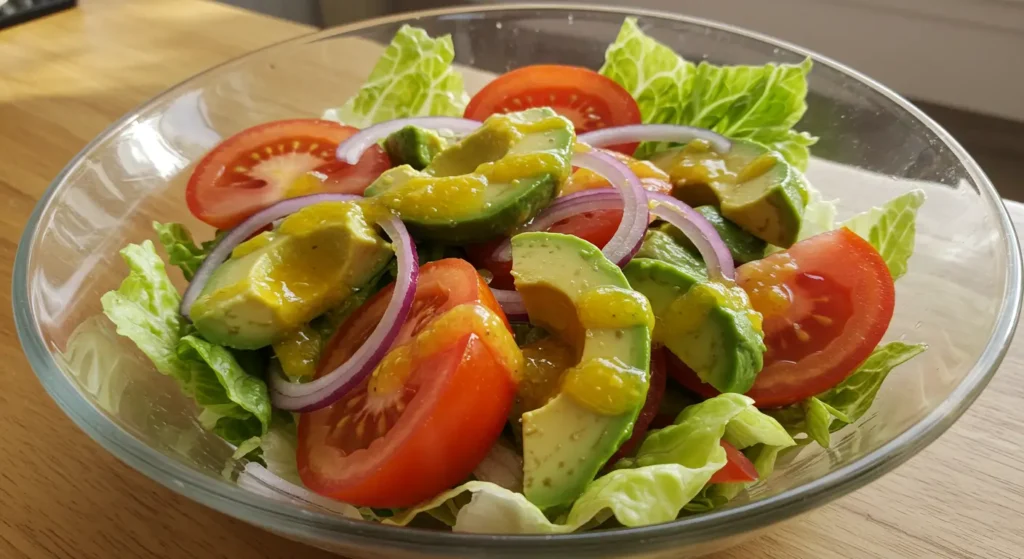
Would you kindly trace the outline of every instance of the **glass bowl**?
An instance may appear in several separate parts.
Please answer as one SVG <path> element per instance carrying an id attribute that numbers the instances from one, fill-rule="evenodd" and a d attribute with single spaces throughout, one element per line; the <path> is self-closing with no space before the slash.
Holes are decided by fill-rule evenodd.
<path id="1" fill-rule="evenodd" d="M 866 484 L 909 458 L 949 427 L 985 387 L 1004 355 L 1020 310 L 1021 262 L 1012 225 L 990 181 L 952 137 L 906 100 L 857 72 L 795 46 L 729 26 L 669 14 L 612 8 L 519 5 L 515 7 L 461 8 L 390 17 L 332 29 L 272 46 L 205 72 L 165 92 L 111 126 L 66 166 L 39 202 L 20 242 L 14 272 L 13 303 L 19 337 L 41 383 L 67 414 L 102 446 L 152 479 L 217 510 L 284 535 L 354 557 L 453 557 L 679 556 L 682 551 L 694 555 L 728 545 L 755 530 L 820 505 Z M 154 237 L 150 222 L 179 220 L 204 236 L 213 232 L 187 214 L 182 191 L 193 163 L 223 138 L 252 125 L 275 119 L 315 116 L 344 102 L 362 83 L 383 47 L 403 23 L 424 27 L 432 35 L 451 33 L 470 94 L 496 73 L 534 63 L 562 63 L 597 68 L 626 15 L 638 15 L 642 28 L 689 59 L 728 64 L 757 64 L 814 59 L 807 114 L 798 127 L 820 137 L 807 177 L 828 197 L 840 198 L 840 218 L 917 187 L 929 193 L 918 219 L 917 247 L 908 274 L 897 283 L 897 308 L 887 338 L 929 343 L 931 350 L 893 372 L 869 414 L 837 435 L 830 452 L 812 445 L 788 456 L 774 475 L 725 508 L 660 525 L 550 537 L 469 535 L 355 522 L 241 490 L 220 475 L 233 449 L 197 425 L 195 408 L 171 380 L 158 374 L 129 341 L 118 337 L 100 311 L 100 295 L 118 285 L 127 272 L 117 253 L 124 244 Z"/>

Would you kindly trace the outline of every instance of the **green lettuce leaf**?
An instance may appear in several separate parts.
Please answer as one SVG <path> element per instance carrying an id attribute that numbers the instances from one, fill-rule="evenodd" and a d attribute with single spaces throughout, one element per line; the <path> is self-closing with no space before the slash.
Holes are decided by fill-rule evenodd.
<path id="1" fill-rule="evenodd" d="M 131 272 L 119 288 L 102 295 L 101 300 L 105 315 L 116 325 L 119 334 L 132 340 L 153 363 L 159 372 L 175 379 L 185 394 L 193 398 L 203 409 L 199 420 L 204 426 L 236 445 L 252 437 L 265 433 L 270 421 L 271 408 L 268 391 L 263 381 L 246 373 L 229 350 L 209 343 L 193 335 L 190 326 L 178 312 L 180 297 L 168 278 L 164 264 L 157 254 L 152 242 L 147 240 L 140 245 L 130 244 L 120 252 Z"/>
<path id="2" fill-rule="evenodd" d="M 323 117 L 361 128 L 384 121 L 415 116 L 461 116 L 469 99 L 465 91 L 462 76 L 452 68 L 454 49 L 452 38 L 448 35 L 433 39 L 422 29 L 404 25 L 396 34 L 356 96 L 350 99 L 340 108 L 327 111 Z"/>
<path id="3" fill-rule="evenodd" d="M 925 201 L 925 193 L 918 189 L 909 192 L 895 198 L 880 207 L 875 207 L 851 218 L 842 224 L 869 242 L 882 256 L 890 270 L 894 280 L 903 276 L 907 270 L 907 263 L 914 250 L 916 231 L 916 213 Z"/>
<path id="4" fill-rule="evenodd" d="M 158 236 L 159 241 L 164 247 L 168 255 L 170 264 L 178 267 L 182 272 L 186 280 L 190 281 L 207 255 L 216 245 L 224 233 L 219 231 L 214 240 L 203 242 L 200 246 L 196 245 L 191 234 L 182 224 L 176 223 L 163 224 L 154 221 L 152 225 Z"/>
<path id="5" fill-rule="evenodd" d="M 882 384 L 892 370 L 928 349 L 925 344 L 909 344 L 902 342 L 889 342 L 876 348 L 864 363 L 845 380 L 830 390 L 797 404 L 768 412 L 773 417 L 793 436 L 807 435 L 805 442 L 814 441 L 826 449 L 830 446 L 831 434 L 860 419 L 870 408 Z"/>
<path id="6" fill-rule="evenodd" d="M 636 99 L 644 123 L 689 125 L 711 129 L 731 138 L 755 141 L 781 153 L 785 159 L 799 169 L 805 170 L 809 156 L 809 147 L 818 140 L 810 135 L 791 130 L 806 111 L 807 76 L 812 64 L 809 58 L 800 64 L 768 64 L 761 66 L 718 66 L 704 62 L 695 66 L 640 30 L 636 18 L 627 18 L 613 44 L 607 48 L 605 62 L 599 72 L 622 85 Z M 639 157 L 649 156 L 656 146 L 644 145 L 636 152 Z"/>
<path id="7" fill-rule="evenodd" d="M 384 522 L 405 525 L 423 511 L 448 519 L 455 531 L 481 533 L 537 533 L 550 534 L 565 533 L 598 525 L 611 518 L 625 526 L 639 526 L 670 521 L 676 518 L 684 507 L 700 493 L 715 472 L 726 464 L 726 456 L 720 440 L 726 435 L 751 448 L 767 447 L 776 443 L 781 447 L 794 445 L 793 441 L 778 423 L 756 410 L 750 398 L 736 394 L 724 394 L 684 409 L 673 425 L 649 435 L 634 458 L 620 461 L 613 471 L 593 481 L 565 514 L 552 520 L 522 495 L 491 483 L 472 481 L 449 491 L 422 505 L 399 513 Z M 452 499 L 463 499 L 466 492 L 473 493 L 469 502 L 456 507 L 451 506 Z"/>
<path id="8" fill-rule="evenodd" d="M 646 123 L 683 123 L 683 112 L 693 84 L 694 65 L 684 60 L 669 48 L 643 33 L 639 28 L 636 18 L 626 18 L 615 41 L 607 49 L 604 63 L 599 72 L 621 85 L 631 94 L 640 108 L 642 121 Z"/>

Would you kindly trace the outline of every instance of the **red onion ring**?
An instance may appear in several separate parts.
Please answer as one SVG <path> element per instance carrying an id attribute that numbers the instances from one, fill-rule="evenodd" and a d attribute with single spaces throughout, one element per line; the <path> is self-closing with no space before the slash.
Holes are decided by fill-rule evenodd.
<path id="1" fill-rule="evenodd" d="M 388 121 L 371 126 L 362 130 L 343 141 L 336 150 L 336 159 L 352 165 L 356 164 L 367 149 L 384 139 L 390 134 L 410 125 L 433 130 L 449 130 L 458 134 L 465 134 L 475 130 L 483 124 L 478 121 L 453 117 L 414 117 Z"/>
<path id="2" fill-rule="evenodd" d="M 621 210 L 623 205 L 622 198 L 617 191 L 611 188 L 597 188 L 578 192 L 557 199 L 524 228 L 524 232 L 546 230 L 564 219 L 587 212 L 605 210 Z M 509 262 L 512 258 L 510 237 L 504 241 L 495 249 L 492 258 L 500 262 Z"/>
<path id="3" fill-rule="evenodd" d="M 292 383 L 279 374 L 269 376 L 272 403 L 277 408 L 290 411 L 308 412 L 323 408 L 333 403 L 357 386 L 374 370 L 390 349 L 409 313 L 414 299 L 419 268 L 414 243 L 403 223 L 393 214 L 378 222 L 391 239 L 397 257 L 398 273 L 392 296 L 380 320 L 370 335 L 349 360 L 323 376 L 307 383 Z"/>
<path id="4" fill-rule="evenodd" d="M 528 316 L 525 305 L 521 295 L 516 290 L 496 289 L 492 288 L 492 293 L 510 322 L 528 322 Z"/>
<path id="5" fill-rule="evenodd" d="M 717 153 L 724 154 L 730 151 L 731 143 L 727 138 L 710 130 L 689 126 L 658 124 L 636 124 L 602 129 L 579 135 L 577 141 L 597 147 L 647 141 L 652 141 L 686 143 L 697 139 L 707 141 Z"/>
<path id="6" fill-rule="evenodd" d="M 735 264 L 730 252 L 717 231 L 705 217 L 688 205 L 673 197 L 659 193 L 648 193 L 651 213 L 679 229 L 697 248 L 707 267 L 709 277 L 733 279 L 735 275 Z"/>
<path id="7" fill-rule="evenodd" d="M 362 196 L 342 194 L 322 193 L 287 199 L 277 203 L 254 214 L 226 234 L 200 265 L 183 295 L 179 308 L 180 314 L 190 319 L 190 309 L 215 269 L 227 260 L 235 247 L 266 226 L 307 206 L 322 202 L 338 201 L 342 202 L 360 200 Z"/>
<path id="8" fill-rule="evenodd" d="M 589 170 L 605 178 L 618 192 L 622 200 L 623 217 L 616 231 L 602 251 L 609 260 L 620 266 L 625 265 L 639 249 L 649 222 L 649 214 L 647 202 L 647 193 L 640 180 L 630 168 L 610 155 L 597 151 L 575 153 L 572 162 L 574 166 Z"/>

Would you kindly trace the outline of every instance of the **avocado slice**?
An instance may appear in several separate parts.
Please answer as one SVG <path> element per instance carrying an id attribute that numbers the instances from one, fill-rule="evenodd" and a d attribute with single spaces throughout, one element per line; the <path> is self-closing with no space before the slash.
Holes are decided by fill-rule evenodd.
<path id="1" fill-rule="evenodd" d="M 392 249 L 366 221 L 361 206 L 350 202 L 324 202 L 306 207 L 284 219 L 274 231 L 263 233 L 235 247 L 231 258 L 216 269 L 193 304 L 190 315 L 195 326 L 207 341 L 234 348 L 255 349 L 272 344 L 341 302 L 379 273 L 393 257 Z"/>
<path id="2" fill-rule="evenodd" d="M 668 173 L 674 186 L 673 195 L 692 206 L 710 205 L 718 208 L 723 216 L 757 238 L 780 247 L 789 247 L 796 241 L 807 200 L 806 185 L 800 172 L 786 162 L 782 155 L 754 142 L 743 140 L 733 140 L 731 150 L 725 155 L 715 153 L 705 141 L 694 141 L 683 147 L 667 150 L 655 155 L 650 161 Z"/>
<path id="3" fill-rule="evenodd" d="M 480 128 L 435 156 L 425 170 L 419 171 L 409 165 L 400 165 L 384 173 L 364 191 L 365 196 L 399 214 L 410 230 L 416 237 L 454 244 L 483 241 L 506 234 L 531 219 L 555 197 L 558 184 L 568 176 L 575 136 L 572 123 L 548 108 L 537 108 L 515 113 L 491 115 Z"/>
<path id="4" fill-rule="evenodd" d="M 718 209 L 710 205 L 695 207 L 697 212 L 703 215 L 716 230 L 735 261 L 740 264 L 763 258 L 767 244 L 766 242 L 752 235 L 724 217 Z M 699 254 L 692 242 L 675 227 L 669 224 L 662 224 L 656 228 L 669 234 L 681 245 L 695 255 Z"/>
<path id="5" fill-rule="evenodd" d="M 761 330 L 761 316 L 753 310 L 745 293 L 737 286 L 711 280 L 690 268 L 651 258 L 633 258 L 623 271 L 631 286 L 649 299 L 656 319 L 654 341 L 662 344 L 707 382 L 720 391 L 744 393 L 749 390 L 762 367 L 765 347 Z"/>
<path id="6" fill-rule="evenodd" d="M 517 290 L 522 294 L 531 321 L 574 348 L 578 363 L 563 373 L 557 394 L 542 406 L 522 415 L 524 462 L 524 495 L 541 509 L 572 503 L 606 462 L 630 435 L 633 423 L 645 400 L 648 386 L 652 319 L 649 302 L 631 289 L 622 272 L 593 245 L 575 236 L 552 233 L 524 233 L 512 237 L 513 273 Z"/>
<path id="7" fill-rule="evenodd" d="M 410 125 L 398 130 L 387 137 L 384 142 L 384 147 L 393 165 L 408 165 L 416 170 L 421 171 L 429 165 L 436 155 L 448 147 L 450 142 L 434 131 Z"/>

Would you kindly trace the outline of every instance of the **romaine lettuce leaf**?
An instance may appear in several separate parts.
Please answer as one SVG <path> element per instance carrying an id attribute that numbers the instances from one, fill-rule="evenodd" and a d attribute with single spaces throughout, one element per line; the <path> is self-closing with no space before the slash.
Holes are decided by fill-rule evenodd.
<path id="1" fill-rule="evenodd" d="M 718 66 L 705 62 L 695 66 L 640 30 L 635 18 L 626 18 L 614 44 L 608 46 L 605 62 L 599 72 L 622 85 L 636 99 L 644 123 L 691 125 L 710 129 L 732 138 L 753 140 L 779 152 L 800 171 L 806 169 L 810 146 L 817 142 L 815 137 L 791 130 L 806 111 L 807 75 L 812 65 L 810 58 L 797 65 L 772 63 L 761 66 Z M 638 157 L 649 155 L 654 148 L 645 144 L 637 153 Z"/>
<path id="2" fill-rule="evenodd" d="M 354 97 L 350 99 L 340 108 L 327 111 L 323 117 L 361 128 L 377 123 L 400 118 L 419 116 L 461 116 L 469 98 L 465 91 L 462 76 L 452 68 L 454 49 L 451 35 L 433 39 L 422 29 L 404 25 L 399 30 L 371 72 L 368 80 Z"/>
<path id="3" fill-rule="evenodd" d="M 219 232 L 214 240 L 203 242 L 200 247 L 196 245 L 191 234 L 182 224 L 176 223 L 163 224 L 154 221 L 152 225 L 158 236 L 159 241 L 164 247 L 168 255 L 170 264 L 178 267 L 182 272 L 186 280 L 190 281 L 207 255 L 219 241 L 223 232 Z"/>
<path id="4" fill-rule="evenodd" d="M 795 437 L 806 434 L 804 441 L 813 440 L 826 449 L 830 446 L 830 434 L 860 419 L 870 408 L 883 382 L 894 368 L 926 350 L 926 344 L 909 344 L 901 342 L 890 342 L 877 347 L 863 364 L 843 382 L 830 390 L 797 404 L 768 412 Z"/>
<path id="5" fill-rule="evenodd" d="M 925 201 L 925 194 L 921 189 L 917 189 L 896 197 L 880 207 L 875 207 L 853 217 L 841 224 L 869 242 L 882 255 L 895 281 L 907 272 L 907 263 L 914 250 L 916 231 L 916 213 Z"/>
<path id="6" fill-rule="evenodd" d="M 626 18 L 615 41 L 607 49 L 604 63 L 599 72 L 621 85 L 631 94 L 639 106 L 643 123 L 683 123 L 683 112 L 693 84 L 694 65 L 684 60 L 667 47 L 643 33 L 639 28 L 636 18 Z"/>
<path id="7" fill-rule="evenodd" d="M 265 433 L 270 421 L 271 407 L 268 391 L 263 381 L 246 373 L 228 349 L 208 343 L 192 334 L 191 327 L 178 312 L 180 297 L 167 276 L 166 270 L 151 241 L 146 240 L 140 245 L 131 244 L 120 251 L 131 272 L 119 288 L 102 295 L 101 302 L 106 316 L 116 325 L 118 334 L 130 338 L 152 362 L 159 372 L 175 379 L 185 394 L 193 398 L 203 409 L 199 419 L 203 425 L 236 445 L 252 437 Z"/>
<path id="8" fill-rule="evenodd" d="M 673 425 L 651 433 L 641 446 L 635 458 L 620 461 L 613 471 L 593 481 L 567 512 L 553 521 L 522 495 L 491 483 L 472 481 L 449 491 L 420 506 L 401 512 L 384 522 L 405 525 L 422 512 L 432 511 L 436 518 L 441 510 L 451 520 L 455 531 L 482 533 L 565 533 L 600 524 L 613 517 L 623 526 L 640 526 L 674 520 L 686 504 L 700 493 L 714 473 L 726 464 L 726 454 L 720 443 L 725 434 L 749 448 L 768 447 L 777 443 L 779 448 L 794 445 L 793 441 L 778 423 L 756 410 L 750 398 L 736 394 L 724 394 L 684 409 Z M 472 498 L 452 515 L 452 507 L 445 508 L 452 498 L 463 498 L 466 492 L 472 493 Z"/>

